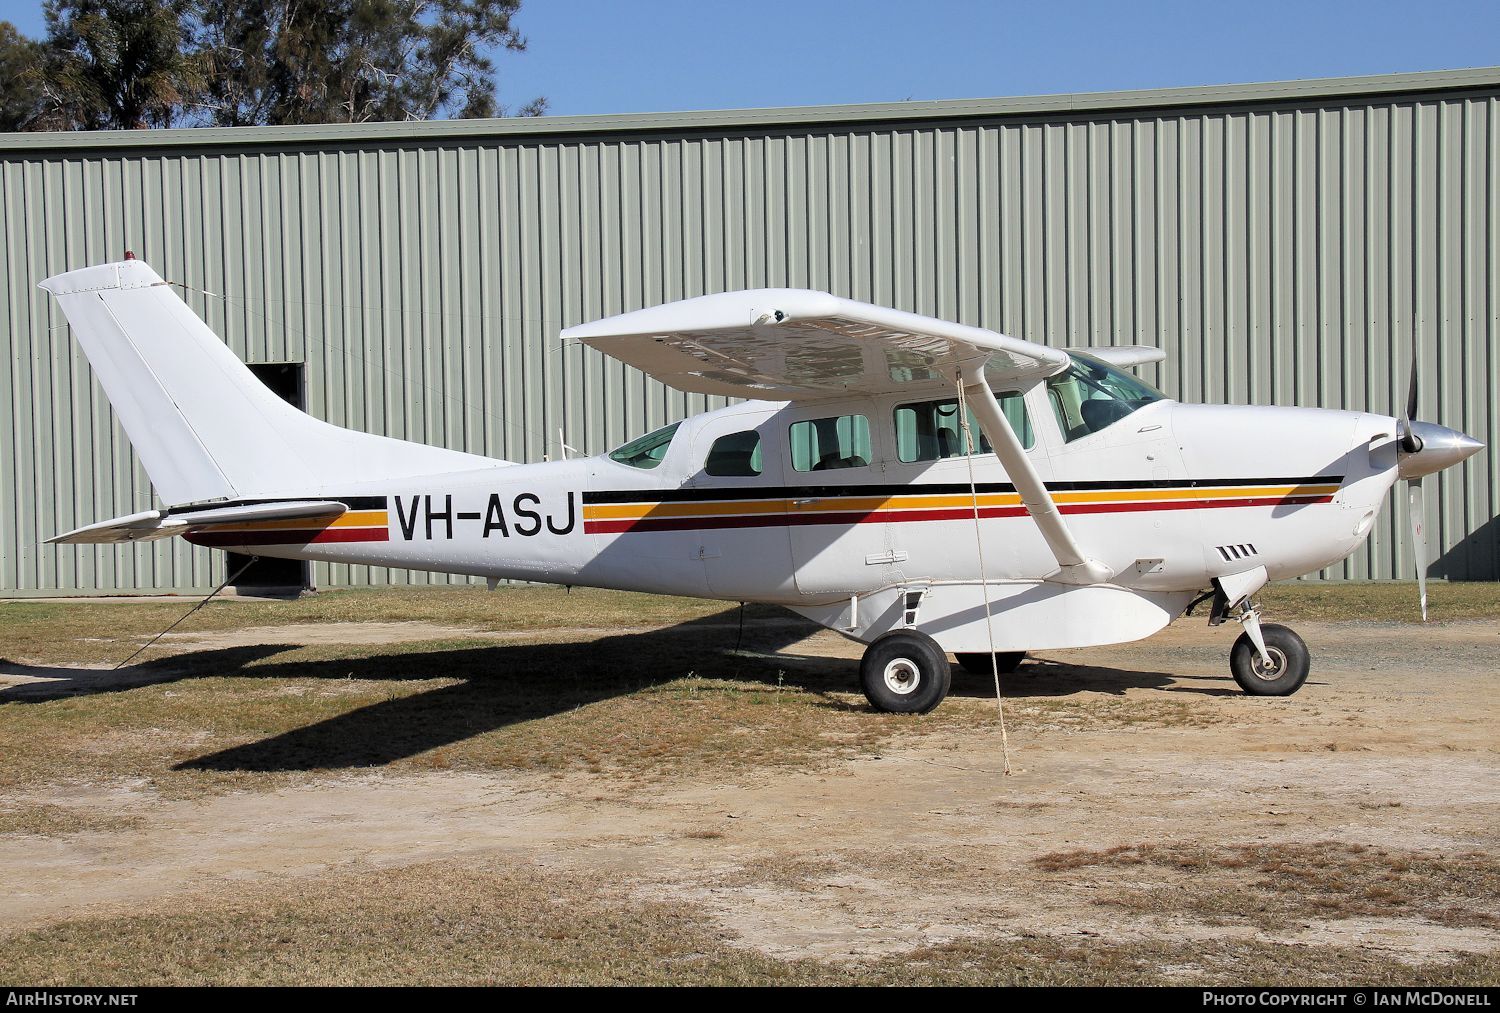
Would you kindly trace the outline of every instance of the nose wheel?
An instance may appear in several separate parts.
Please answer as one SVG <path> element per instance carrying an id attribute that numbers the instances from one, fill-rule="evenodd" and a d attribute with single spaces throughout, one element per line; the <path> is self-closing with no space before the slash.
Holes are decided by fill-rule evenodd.
<path id="1" fill-rule="evenodd" d="M 1235 575 L 1237 586 L 1231 589 L 1229 577 L 1215 579 L 1213 590 L 1192 604 L 1213 598 L 1209 626 L 1216 626 L 1231 620 L 1241 623 L 1244 631 L 1235 641 L 1230 652 L 1230 672 L 1237 683 L 1246 694 L 1261 696 L 1287 696 L 1297 691 L 1307 679 L 1310 666 L 1310 656 L 1306 644 L 1296 632 L 1283 625 L 1261 623 L 1259 610 L 1250 599 L 1250 594 L 1265 583 L 1265 571 L 1263 567 L 1246 582 L 1245 575 Z"/>
<path id="2" fill-rule="evenodd" d="M 1297 691 L 1307 679 L 1310 666 L 1310 656 L 1305 642 L 1290 628 L 1277 624 L 1260 624 L 1255 620 L 1264 648 L 1263 653 L 1252 634 L 1256 631 L 1249 628 L 1236 639 L 1230 654 L 1230 668 L 1235 681 L 1247 694 L 1266 696 L 1287 696 Z"/>
<path id="3" fill-rule="evenodd" d="M 929 636 L 915 630 L 898 630 L 884 634 L 867 647 L 860 666 L 862 688 L 870 704 L 877 710 L 895 713 L 925 713 L 936 707 L 948 695 L 951 679 L 951 669 L 946 652 Z"/>

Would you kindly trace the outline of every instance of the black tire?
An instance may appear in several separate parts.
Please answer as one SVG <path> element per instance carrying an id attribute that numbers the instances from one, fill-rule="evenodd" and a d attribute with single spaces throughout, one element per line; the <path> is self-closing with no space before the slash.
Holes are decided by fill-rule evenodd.
<path id="1" fill-rule="evenodd" d="M 1235 681 L 1247 694 L 1265 696 L 1287 696 L 1297 691 L 1304 683 L 1309 673 L 1310 658 L 1306 643 L 1292 630 L 1279 624 L 1262 624 L 1261 631 L 1268 652 L 1277 664 L 1275 669 L 1267 671 L 1258 651 L 1247 633 L 1242 633 L 1234 643 L 1230 657 L 1230 668 Z"/>
<path id="2" fill-rule="evenodd" d="M 955 658 L 966 672 L 982 675 L 992 675 L 993 671 L 990 654 L 986 652 L 956 653 Z M 1026 656 L 1026 652 L 997 652 L 998 671 L 1003 675 L 1015 672 Z"/>
<path id="3" fill-rule="evenodd" d="M 951 681 L 951 669 L 946 652 L 928 635 L 912 630 L 899 630 L 884 634 L 867 647 L 860 666 L 862 688 L 871 705 L 877 710 L 894 713 L 928 713 L 947 696 Z"/>

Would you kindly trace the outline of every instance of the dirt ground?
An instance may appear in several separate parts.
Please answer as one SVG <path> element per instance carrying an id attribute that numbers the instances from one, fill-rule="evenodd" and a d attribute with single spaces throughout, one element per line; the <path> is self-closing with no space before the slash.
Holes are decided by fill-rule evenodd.
<path id="1" fill-rule="evenodd" d="M 1190 946 L 1223 939 L 1273 940 L 1279 945 L 1352 947 L 1414 966 L 1500 952 L 1500 902 L 1492 869 L 1500 840 L 1499 620 L 1405 625 L 1347 622 L 1298 624 L 1314 656 L 1311 681 L 1291 699 L 1247 699 L 1228 677 L 1225 660 L 1234 632 L 1187 619 L 1139 645 L 1043 653 L 1006 679 L 1011 774 L 1005 774 L 1001 738 L 993 722 L 887 737 L 877 751 L 804 768 L 679 773 L 641 785 L 607 772 L 340 770 L 286 788 L 171 800 L 132 780 L 26 789 L 25 801 L 137 817 L 118 828 L 59 834 L 0 834 L 0 938 L 80 918 L 126 915 L 217 890 L 443 860 L 485 860 L 564 874 L 602 875 L 635 900 L 688 907 L 727 945 L 784 960 L 849 961 L 887 957 L 966 940 L 1042 938 L 1078 941 L 1145 938 Z M 170 651 L 220 650 L 266 644 L 386 644 L 465 637 L 505 642 L 511 634 L 424 623 L 345 623 L 174 634 Z M 846 658 L 852 685 L 859 648 L 835 635 L 768 618 L 746 631 L 746 652 L 775 653 L 795 676 L 799 664 Z M 0 688 L 19 695 L 66 678 L 86 684 L 118 677 L 101 667 L 0 667 Z M 1418 858 L 1472 855 L 1477 879 L 1455 880 L 1451 867 L 1407 883 Z M 954 696 L 975 706 L 993 694 L 988 680 L 955 670 Z M 1381 890 L 1360 887 L 1349 878 L 1375 865 L 1386 871 Z M 1044 706 L 1060 696 L 1085 705 L 1082 718 Z M 1331 854 L 1330 881 L 1300 878 Z M 1086 720 L 1096 701 L 1113 719 Z"/>

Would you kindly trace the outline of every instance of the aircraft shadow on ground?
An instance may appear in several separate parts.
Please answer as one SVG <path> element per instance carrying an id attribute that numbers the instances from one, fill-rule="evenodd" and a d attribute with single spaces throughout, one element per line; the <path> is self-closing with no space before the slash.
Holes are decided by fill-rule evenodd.
<path id="1" fill-rule="evenodd" d="M 1199 683 L 1208 678 L 1223 685 L 1207 686 L 1184 683 L 1180 677 L 1163 672 L 1112 668 L 1041 659 L 1028 659 L 1014 672 L 1000 674 L 1001 692 L 1006 699 L 1058 697 L 1090 692 L 1122 696 L 1130 689 L 1149 689 L 1206 696 L 1243 696 L 1229 675 L 1209 677 L 1195 675 L 1192 683 Z M 994 697 L 993 675 L 970 673 L 954 665 L 951 696 L 972 697 Z"/>
<path id="2" fill-rule="evenodd" d="M 817 695 L 817 706 L 848 711 L 869 709 L 863 701 L 850 702 L 846 695 L 859 687 L 856 660 L 776 652 L 806 638 L 819 627 L 799 620 L 747 618 L 740 650 L 736 651 L 736 610 L 660 629 L 576 643 L 504 644 L 320 660 L 266 661 L 298 645 L 259 645 L 188 652 L 113 673 L 94 669 L 7 666 L 7 670 L 49 679 L 0 690 L 0 702 L 37 702 L 210 677 L 354 679 L 397 682 L 449 678 L 457 682 L 362 706 L 323 721 L 180 763 L 173 769 L 254 772 L 327 770 L 381 766 L 499 729 L 627 695 L 689 675 L 781 685 Z M 1122 694 L 1129 688 L 1184 689 L 1167 673 L 1028 661 L 1018 673 L 1002 676 L 1002 692 L 1007 698 L 1068 695 L 1088 691 Z M 991 677 L 967 674 L 955 666 L 953 695 L 973 698 L 993 694 Z M 1192 691 L 1215 695 L 1229 690 L 1192 687 Z"/>

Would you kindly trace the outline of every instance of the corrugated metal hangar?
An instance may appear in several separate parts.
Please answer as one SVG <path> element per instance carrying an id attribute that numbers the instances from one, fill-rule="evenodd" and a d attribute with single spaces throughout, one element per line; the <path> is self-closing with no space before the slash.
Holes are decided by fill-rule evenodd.
<path id="1" fill-rule="evenodd" d="M 573 448 L 594 454 L 718 399 L 678 394 L 582 346 L 562 347 L 557 332 L 577 322 L 699 294 L 758 286 L 808 287 L 1060 345 L 1149 343 L 1168 352 L 1145 376 L 1179 400 L 1274 403 L 1394 411 L 1402 400 L 1414 341 L 1421 361 L 1422 417 L 1500 443 L 1500 250 L 1500 69 L 1126 93 L 705 113 L 268 128 L 0 135 L 5 292 L 0 302 L 0 386 L 8 400 L 0 449 L 0 595 L 209 590 L 225 575 L 223 554 L 174 540 L 126 546 L 41 546 L 47 535 L 152 506 L 150 487 L 57 309 L 35 283 L 51 274 L 136 253 L 185 289 L 187 302 L 274 385 L 318 416 L 342 425 L 525 462 Z M 1500 480 L 1491 450 L 1439 476 L 1428 508 L 1436 576 L 1500 579 Z M 1368 545 L 1328 578 L 1411 577 L 1398 507 L 1387 510 Z M 315 564 L 315 586 L 444 581 L 443 576 Z"/>

